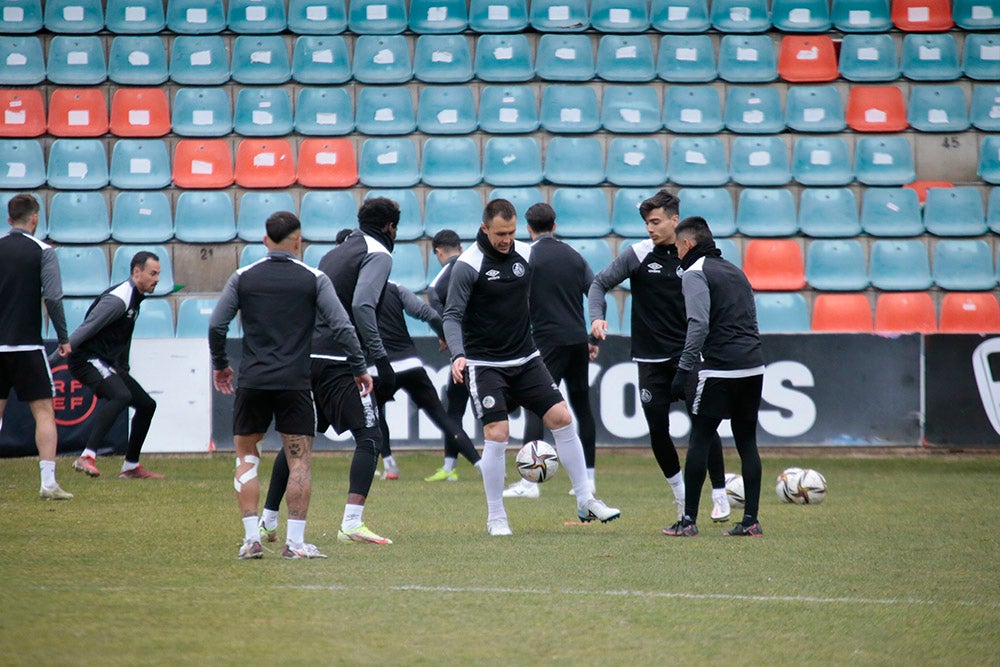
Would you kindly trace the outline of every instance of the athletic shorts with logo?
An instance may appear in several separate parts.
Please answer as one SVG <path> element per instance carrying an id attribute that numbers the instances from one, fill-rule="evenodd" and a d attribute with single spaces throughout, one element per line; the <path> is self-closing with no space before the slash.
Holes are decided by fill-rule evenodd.
<path id="1" fill-rule="evenodd" d="M 277 390 L 246 388 L 237 388 L 234 405 L 234 435 L 249 435 L 266 432 L 273 418 L 276 432 L 288 435 L 315 435 L 316 427 L 316 418 L 312 395 L 309 390 Z"/>
<path id="2" fill-rule="evenodd" d="M 9 396 L 11 389 L 15 390 L 19 399 L 23 401 L 33 401 L 47 398 L 51 399 L 54 395 L 54 386 L 50 368 L 44 350 L 19 350 L 0 353 L 0 400 L 6 400 Z"/>
<path id="3" fill-rule="evenodd" d="M 317 431 L 324 433 L 331 425 L 338 434 L 349 430 L 378 427 L 378 411 L 373 394 L 362 397 L 356 384 L 352 370 L 346 363 L 324 359 L 313 358 L 311 368 L 311 378 L 318 420 Z"/>
<path id="4" fill-rule="evenodd" d="M 467 366 L 465 375 L 476 416 L 485 424 L 507 420 L 509 412 L 521 405 L 541 417 L 551 408 L 564 400 L 540 356 L 535 356 L 519 366 L 496 367 L 471 364 Z"/>
<path id="5" fill-rule="evenodd" d="M 762 395 L 763 373 L 749 376 L 732 378 L 726 377 L 700 377 L 694 396 L 691 413 L 701 416 L 722 419 L 757 420 Z"/>

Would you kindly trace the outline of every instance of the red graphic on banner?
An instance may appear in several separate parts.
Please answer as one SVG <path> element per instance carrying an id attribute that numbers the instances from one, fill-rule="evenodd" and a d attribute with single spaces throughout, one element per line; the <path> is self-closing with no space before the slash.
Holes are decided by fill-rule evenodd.
<path id="1" fill-rule="evenodd" d="M 98 399 L 87 387 L 71 376 L 66 364 L 52 368 L 53 378 L 56 394 L 53 399 L 56 425 L 61 426 L 75 426 L 85 421 L 93 412 L 96 407 Z"/>

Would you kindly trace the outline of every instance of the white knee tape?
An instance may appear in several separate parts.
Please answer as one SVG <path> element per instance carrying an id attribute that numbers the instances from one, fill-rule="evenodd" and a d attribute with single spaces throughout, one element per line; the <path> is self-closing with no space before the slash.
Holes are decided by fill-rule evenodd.
<path id="1" fill-rule="evenodd" d="M 237 492 L 241 492 L 243 484 L 257 477 L 258 466 L 260 461 L 259 457 L 248 455 L 242 458 L 242 463 L 249 463 L 252 467 L 240 475 L 234 477 L 234 487 Z M 241 463 L 241 459 L 237 456 L 236 461 L 237 469 Z"/>

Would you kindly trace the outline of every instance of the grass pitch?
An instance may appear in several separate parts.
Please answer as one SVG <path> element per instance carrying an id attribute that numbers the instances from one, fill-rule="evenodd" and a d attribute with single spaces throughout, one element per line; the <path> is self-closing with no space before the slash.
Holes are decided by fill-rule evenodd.
<path id="1" fill-rule="evenodd" d="M 330 556 L 328 560 L 284 561 L 275 550 L 260 561 L 236 560 L 242 531 L 232 487 L 233 457 L 145 457 L 149 468 L 169 475 L 165 481 L 117 480 L 118 459 L 99 460 L 105 475 L 95 481 L 71 470 L 68 458 L 58 461 L 58 480 L 77 496 L 72 502 L 41 502 L 37 496 L 38 465 L 33 459 L 0 460 L 0 654 L 5 665 L 264 664 L 680 664 L 997 664 L 1000 649 L 1000 537 L 995 516 L 1000 502 L 1000 458 L 971 456 L 859 457 L 813 453 L 781 457 L 765 454 L 761 539 L 725 539 L 704 510 L 698 539 L 664 538 L 659 531 L 675 519 L 669 491 L 650 454 L 599 451 L 598 495 L 622 510 L 622 519 L 605 525 L 567 525 L 576 515 L 564 471 L 543 486 L 541 500 L 507 500 L 514 538 L 489 538 L 485 532 L 485 503 L 480 480 L 464 461 L 457 484 L 422 482 L 440 463 L 439 455 L 401 452 L 402 480 L 375 483 L 364 518 L 369 526 L 396 541 L 389 547 L 335 542 L 347 486 L 348 457 L 339 453 L 314 458 L 314 490 L 306 537 Z M 772 489 L 776 473 L 791 465 L 818 468 L 829 480 L 829 498 L 820 506 L 781 505 Z M 260 475 L 266 485 L 273 457 L 263 460 Z M 728 469 L 739 469 L 735 452 L 727 450 Z"/>

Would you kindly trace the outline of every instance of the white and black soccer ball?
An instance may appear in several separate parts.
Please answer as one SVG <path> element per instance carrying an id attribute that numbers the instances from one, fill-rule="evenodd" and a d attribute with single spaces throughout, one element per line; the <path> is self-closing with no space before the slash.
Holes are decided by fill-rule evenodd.
<path id="1" fill-rule="evenodd" d="M 520 449 L 516 456 L 516 466 L 521 477 L 530 482 L 541 483 L 551 478 L 559 468 L 559 460 L 556 450 L 546 442 L 539 440 L 535 440 L 527 443 Z"/>
<path id="2" fill-rule="evenodd" d="M 776 488 L 779 496 L 786 502 L 803 505 L 816 504 L 823 502 L 827 493 L 827 484 L 824 476 L 815 469 L 787 469 L 780 477 Z M 782 476 L 786 477 L 783 485 Z M 793 471 L 788 476 L 784 474 Z"/>
<path id="3" fill-rule="evenodd" d="M 803 468 L 794 467 L 790 467 L 781 472 L 777 477 L 775 489 L 776 493 L 780 500 L 786 503 L 795 503 L 794 496 L 797 492 L 799 480 L 803 472 Z"/>
<path id="4" fill-rule="evenodd" d="M 734 473 L 725 473 L 725 489 L 730 505 L 735 508 L 743 508 L 745 505 L 745 495 L 744 482 L 741 474 Z"/>

